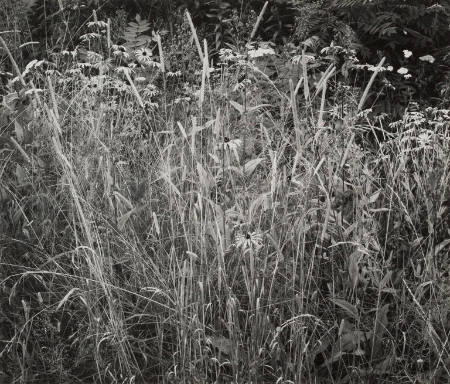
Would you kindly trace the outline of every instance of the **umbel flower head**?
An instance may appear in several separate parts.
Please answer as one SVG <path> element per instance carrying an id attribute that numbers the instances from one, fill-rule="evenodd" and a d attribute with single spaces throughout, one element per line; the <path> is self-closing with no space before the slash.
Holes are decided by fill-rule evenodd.
<path id="1" fill-rule="evenodd" d="M 419 60 L 427 62 L 432 64 L 433 62 L 434 64 L 435 58 L 433 56 L 429 55 L 426 55 L 419 57 Z"/>
<path id="2" fill-rule="evenodd" d="M 406 50 L 403 50 L 404 57 L 407 58 L 411 57 L 413 53 L 411 51 L 404 49 Z"/>

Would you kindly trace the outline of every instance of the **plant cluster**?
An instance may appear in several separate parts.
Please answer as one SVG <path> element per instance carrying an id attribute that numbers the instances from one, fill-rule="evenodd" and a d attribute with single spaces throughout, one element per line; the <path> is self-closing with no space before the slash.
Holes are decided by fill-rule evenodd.
<path id="1" fill-rule="evenodd" d="M 267 8 L 249 17 L 255 24 L 248 25 L 226 4 L 215 12 L 234 31 L 230 36 L 215 28 L 212 44 L 202 37 L 212 27 L 198 28 L 189 12 L 178 13 L 175 34 L 137 14 L 130 22 L 121 11 L 110 21 L 94 11 L 71 45 L 22 65 L 3 38 L 0 42 L 12 72 L 6 78 L 0 116 L 0 300 L 0 379 L 6 382 L 117 383 L 366 383 L 390 381 L 440 383 L 450 376 L 449 320 L 450 180 L 450 111 L 438 105 L 425 108 L 411 99 L 401 118 L 377 112 L 377 101 L 389 92 L 398 95 L 400 85 L 440 64 L 442 59 L 433 53 L 406 46 L 396 62 L 384 58 L 361 63 L 355 33 L 330 13 L 343 33 L 333 43 L 314 31 L 314 24 L 299 26 L 298 37 L 281 46 L 256 37 L 266 18 Z M 334 1 L 336 9 L 371 6 L 367 1 Z M 322 14 L 321 8 L 308 1 L 310 15 Z M 407 65 L 414 59 L 425 69 Z"/>

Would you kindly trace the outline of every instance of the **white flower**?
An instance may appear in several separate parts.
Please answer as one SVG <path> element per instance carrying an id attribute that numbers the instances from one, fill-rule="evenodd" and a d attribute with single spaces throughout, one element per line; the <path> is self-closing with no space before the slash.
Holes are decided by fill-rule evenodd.
<path id="1" fill-rule="evenodd" d="M 412 75 L 410 74 L 405 74 L 404 77 L 406 79 L 408 79 L 412 77 Z"/>
<path id="2" fill-rule="evenodd" d="M 431 63 L 434 63 L 435 59 L 433 56 L 429 55 L 425 55 L 420 57 L 419 56 L 419 60 L 424 61 Z"/>
<path id="3" fill-rule="evenodd" d="M 398 69 L 397 72 L 398 73 L 404 75 L 408 73 L 408 69 L 403 67 L 402 67 Z"/>
<path id="4" fill-rule="evenodd" d="M 215 149 L 216 150 L 224 150 L 231 153 L 235 156 L 236 160 L 239 161 L 239 154 L 238 150 L 241 146 L 242 144 L 242 140 L 240 139 L 232 139 L 232 140 L 228 137 L 224 137 L 223 142 L 221 143 L 216 144 Z"/>
<path id="5" fill-rule="evenodd" d="M 148 65 L 153 61 L 152 58 L 152 52 L 150 49 L 146 48 L 142 48 L 135 51 L 135 55 L 137 60 L 140 64 Z"/>
<path id="6" fill-rule="evenodd" d="M 412 56 L 412 52 L 408 50 L 404 49 L 406 50 L 403 50 L 404 57 L 407 58 L 411 57 Z"/>
<path id="7" fill-rule="evenodd" d="M 251 59 L 262 57 L 268 55 L 275 55 L 275 51 L 271 48 L 269 43 L 267 42 L 262 42 L 258 44 L 256 43 L 250 43 L 246 45 L 247 50 L 248 48 L 248 54 Z"/>
<path id="8" fill-rule="evenodd" d="M 393 71 L 393 66 L 389 65 L 387 68 L 388 71 Z"/>
<path id="9" fill-rule="evenodd" d="M 432 133 L 429 131 L 424 131 L 418 135 L 417 139 L 419 146 L 423 148 L 428 146 L 431 144 L 432 140 Z"/>
<path id="10" fill-rule="evenodd" d="M 170 72 L 172 71 L 167 72 L 167 76 L 170 77 L 180 77 L 182 75 L 181 71 L 177 70 L 176 72 Z"/>
<path id="11" fill-rule="evenodd" d="M 259 48 L 255 50 L 249 50 L 248 53 L 250 58 L 257 58 L 262 57 L 268 55 L 274 55 L 275 53 L 275 51 L 271 48 Z"/>
<path id="12" fill-rule="evenodd" d="M 113 55 L 118 57 L 127 59 L 130 56 L 126 48 L 127 47 L 125 47 L 121 45 L 114 45 L 116 44 L 112 45 Z"/>
<path id="13" fill-rule="evenodd" d="M 248 232 L 246 233 L 237 233 L 235 239 L 235 244 L 236 248 L 240 248 L 245 252 L 252 250 L 258 251 L 263 246 L 262 241 L 262 235 L 256 232 Z"/>
<path id="14" fill-rule="evenodd" d="M 221 48 L 219 52 L 219 57 L 222 62 L 230 61 L 236 59 L 236 55 L 231 49 L 225 48 Z"/>
<path id="15" fill-rule="evenodd" d="M 149 83 L 144 89 L 143 91 L 143 95 L 146 97 L 154 97 L 159 94 L 159 91 L 157 87 L 153 84 Z"/>

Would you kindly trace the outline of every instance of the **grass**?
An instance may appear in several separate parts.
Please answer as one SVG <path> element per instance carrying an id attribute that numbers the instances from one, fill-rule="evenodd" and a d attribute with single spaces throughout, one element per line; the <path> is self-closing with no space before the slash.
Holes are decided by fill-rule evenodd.
<path id="1" fill-rule="evenodd" d="M 197 45 L 183 47 L 200 57 L 186 87 L 170 66 L 175 64 L 168 41 L 157 37 L 159 60 L 131 71 L 116 72 L 94 59 L 95 73 L 72 61 L 61 65 L 58 72 L 45 72 L 36 64 L 29 77 L 19 76 L 21 90 L 4 98 L 4 104 L 11 106 L 2 136 L 0 180 L 0 276 L 1 280 L 0 349 L 2 382 L 183 383 L 445 383 L 450 378 L 448 253 L 449 249 L 449 110 L 434 108 L 406 112 L 403 119 L 387 128 L 364 107 L 378 72 L 374 72 L 363 91 L 348 87 L 344 98 L 337 99 L 337 74 L 331 65 L 314 86 L 304 51 L 297 67 L 299 75 L 273 81 L 265 74 L 266 57 L 252 60 L 249 52 L 211 70 L 206 41 L 202 47 L 190 17 L 188 21 Z"/>

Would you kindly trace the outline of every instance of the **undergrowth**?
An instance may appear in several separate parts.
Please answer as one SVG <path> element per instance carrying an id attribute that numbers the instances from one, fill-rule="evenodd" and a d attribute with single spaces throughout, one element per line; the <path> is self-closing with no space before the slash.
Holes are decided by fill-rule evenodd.
<path id="1" fill-rule="evenodd" d="M 214 62 L 209 56 L 207 44 L 200 40 L 188 12 L 178 38 L 150 31 L 150 25 L 138 17 L 124 29 L 121 40 L 111 41 L 110 24 L 93 18 L 77 50 L 55 53 L 52 60 L 31 61 L 24 71 L 17 68 L 3 99 L 0 182 L 0 350 L 2 383 L 119 383 L 445 383 L 450 375 L 449 190 L 449 110 L 410 104 L 399 122 L 372 112 L 366 101 L 380 90 L 372 89 L 373 81 L 401 75 L 383 62 L 360 66 L 352 50 L 331 45 L 320 52 L 312 51 L 313 39 L 299 47 L 280 48 L 254 40 L 260 17 L 245 41 L 221 52 Z"/>

